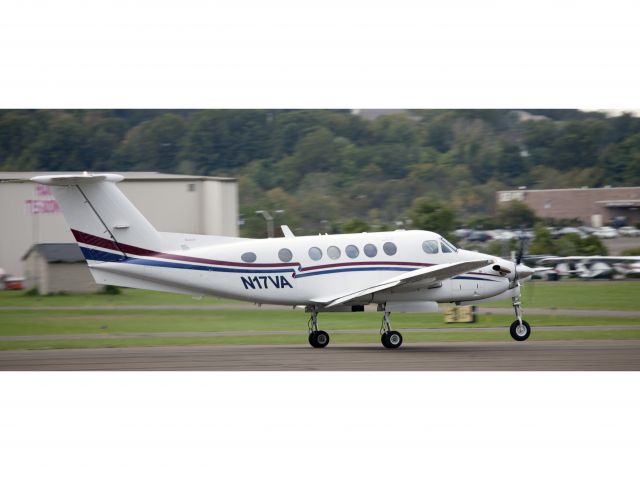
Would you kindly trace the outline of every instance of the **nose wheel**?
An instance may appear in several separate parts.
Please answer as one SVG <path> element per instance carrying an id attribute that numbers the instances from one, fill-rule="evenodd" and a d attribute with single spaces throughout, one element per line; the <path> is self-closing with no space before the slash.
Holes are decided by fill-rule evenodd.
<path id="1" fill-rule="evenodd" d="M 397 349 L 402 345 L 403 339 L 402 335 L 397 331 L 391 330 L 390 319 L 390 313 L 385 308 L 381 329 L 381 342 L 384 347 L 390 349 Z"/>

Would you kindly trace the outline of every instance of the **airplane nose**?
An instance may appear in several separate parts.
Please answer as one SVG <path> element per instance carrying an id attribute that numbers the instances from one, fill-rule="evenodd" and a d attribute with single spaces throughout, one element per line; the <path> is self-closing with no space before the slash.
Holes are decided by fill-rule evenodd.
<path id="1" fill-rule="evenodd" d="M 516 266 L 516 269 L 518 273 L 518 277 L 521 279 L 526 279 L 530 277 L 535 271 L 535 270 L 523 264 L 521 264 Z"/>

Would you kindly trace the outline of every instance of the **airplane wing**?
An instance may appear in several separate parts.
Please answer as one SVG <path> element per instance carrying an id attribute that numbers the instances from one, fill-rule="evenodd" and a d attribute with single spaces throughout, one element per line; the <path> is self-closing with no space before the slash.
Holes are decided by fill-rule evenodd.
<path id="1" fill-rule="evenodd" d="M 320 304 L 324 304 L 324 308 L 330 308 L 362 297 L 394 288 L 400 286 L 419 282 L 426 287 L 448 278 L 468 272 L 475 269 L 484 267 L 493 263 L 493 260 L 476 260 L 436 265 L 417 269 L 391 278 L 381 283 L 338 297 L 333 297 L 314 299 L 312 300 Z"/>

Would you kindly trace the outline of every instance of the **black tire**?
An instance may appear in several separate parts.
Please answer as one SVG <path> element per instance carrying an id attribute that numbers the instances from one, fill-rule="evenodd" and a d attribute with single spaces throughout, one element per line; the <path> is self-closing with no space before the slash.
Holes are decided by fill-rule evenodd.
<path id="1" fill-rule="evenodd" d="M 402 344 L 403 340 L 402 335 L 397 331 L 389 331 L 387 334 L 387 348 L 395 349 L 399 348 Z"/>
<path id="2" fill-rule="evenodd" d="M 517 320 L 511 324 L 510 329 L 510 333 L 513 339 L 517 341 L 524 341 L 528 339 L 531 333 L 531 327 L 526 321 L 522 321 L 522 326 L 525 327 L 524 333 L 520 327 L 520 322 Z"/>
<path id="3" fill-rule="evenodd" d="M 309 336 L 309 343 L 315 348 L 325 348 L 329 343 L 330 339 L 329 335 L 326 331 L 318 330 L 320 331 L 312 332 Z"/>
<path id="4" fill-rule="evenodd" d="M 381 341 L 382 345 L 386 348 L 390 348 L 389 344 L 388 343 L 388 334 L 387 332 L 383 332 L 381 336 Z"/>

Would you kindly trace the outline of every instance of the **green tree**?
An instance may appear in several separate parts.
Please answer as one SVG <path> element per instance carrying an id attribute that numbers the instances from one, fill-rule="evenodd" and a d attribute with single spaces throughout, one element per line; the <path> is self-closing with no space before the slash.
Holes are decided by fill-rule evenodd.
<path id="1" fill-rule="evenodd" d="M 516 200 L 512 200 L 499 210 L 498 217 L 504 227 L 517 228 L 523 227 L 524 228 L 531 228 L 538 220 L 532 209 L 522 202 Z"/>
<path id="2" fill-rule="evenodd" d="M 593 235 L 589 235 L 580 241 L 580 255 L 608 255 L 608 251 L 601 240 L 601 239 Z"/>
<path id="3" fill-rule="evenodd" d="M 351 219 L 343 224 L 341 230 L 345 233 L 360 233 L 370 231 L 370 227 L 367 222 L 360 219 Z"/>
<path id="4" fill-rule="evenodd" d="M 412 221 L 412 225 L 417 229 L 434 231 L 446 237 L 454 229 L 455 221 L 455 215 L 453 210 L 445 206 L 441 203 L 426 197 L 422 197 L 415 200 L 410 210 L 409 215 Z"/>
<path id="5" fill-rule="evenodd" d="M 529 253 L 533 255 L 542 255 L 546 254 L 553 255 L 556 253 L 556 246 L 551 234 L 547 228 L 545 228 L 543 224 L 537 224 L 534 232 L 535 236 L 529 247 Z"/>

